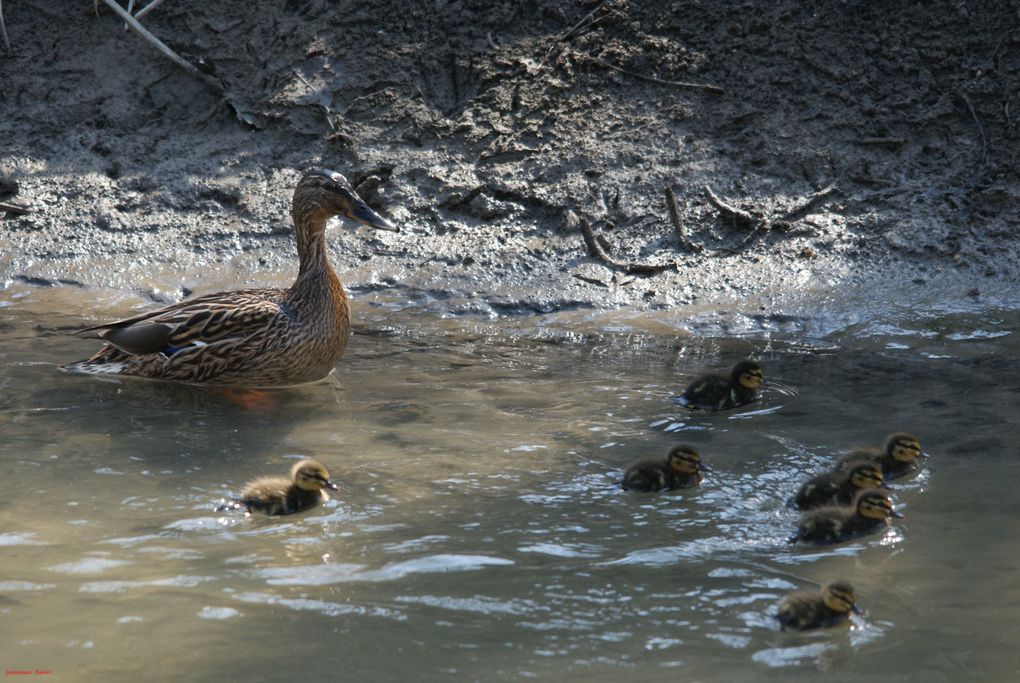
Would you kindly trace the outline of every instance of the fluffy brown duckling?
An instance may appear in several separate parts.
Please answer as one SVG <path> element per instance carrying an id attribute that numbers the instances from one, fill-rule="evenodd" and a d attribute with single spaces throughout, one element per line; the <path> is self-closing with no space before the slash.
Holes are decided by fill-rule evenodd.
<path id="1" fill-rule="evenodd" d="M 738 407 L 759 399 L 761 388 L 765 381 L 763 370 L 758 364 L 752 361 L 742 361 L 734 366 L 729 377 L 716 374 L 705 375 L 694 380 L 681 394 L 671 397 L 670 401 L 692 409 L 723 410 Z"/>
<path id="2" fill-rule="evenodd" d="M 837 580 L 824 585 L 819 592 L 806 590 L 793 592 L 784 597 L 780 603 L 776 615 L 782 629 L 799 631 L 830 627 L 848 622 L 850 613 L 861 615 L 861 611 L 855 604 L 855 595 L 852 587 L 847 581 Z"/>
<path id="3" fill-rule="evenodd" d="M 707 468 L 702 465 L 700 454 L 691 446 L 682 444 L 671 449 L 665 459 L 648 459 L 635 462 L 626 469 L 622 483 L 623 489 L 646 492 L 688 488 L 698 485 L 702 480 L 702 470 Z"/>
<path id="4" fill-rule="evenodd" d="M 338 485 L 331 481 L 328 470 L 319 461 L 307 459 L 295 463 L 290 470 L 290 477 L 276 476 L 267 476 L 259 477 L 246 484 L 239 498 L 219 506 L 218 511 L 245 509 L 246 515 L 250 515 L 252 511 L 262 512 L 268 515 L 285 515 L 303 511 L 329 499 L 324 489 L 339 491 Z"/>
<path id="5" fill-rule="evenodd" d="M 790 501 L 792 507 L 803 510 L 808 510 L 829 505 L 849 505 L 861 490 L 885 487 L 882 470 L 878 464 L 870 461 L 861 461 L 851 464 L 844 470 L 836 470 L 817 475 L 806 481 Z"/>
<path id="6" fill-rule="evenodd" d="M 919 459 L 926 457 L 917 438 L 906 432 L 897 432 L 888 436 L 883 446 L 857 449 L 840 457 L 838 461 L 840 467 L 845 468 L 858 461 L 866 460 L 877 463 L 881 466 L 885 478 L 890 480 L 904 476 L 914 471 L 920 466 Z"/>
<path id="7" fill-rule="evenodd" d="M 807 512 L 799 521 L 797 531 L 788 539 L 788 543 L 801 542 L 818 545 L 828 545 L 842 542 L 860 536 L 876 532 L 888 526 L 890 517 L 901 518 L 901 514 L 894 510 L 892 501 L 886 493 L 879 489 L 872 488 L 861 491 L 855 498 L 851 506 L 827 506 Z"/>

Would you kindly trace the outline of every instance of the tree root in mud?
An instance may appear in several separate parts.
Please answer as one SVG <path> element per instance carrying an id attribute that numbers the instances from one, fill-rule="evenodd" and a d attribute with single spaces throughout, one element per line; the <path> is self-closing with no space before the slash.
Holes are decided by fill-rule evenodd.
<path id="1" fill-rule="evenodd" d="M 580 215 L 579 220 L 583 237 L 589 253 L 605 263 L 628 274 L 651 275 L 667 270 L 672 270 L 676 268 L 676 263 L 660 264 L 649 264 L 617 261 L 608 255 L 600 244 L 588 220 Z"/>

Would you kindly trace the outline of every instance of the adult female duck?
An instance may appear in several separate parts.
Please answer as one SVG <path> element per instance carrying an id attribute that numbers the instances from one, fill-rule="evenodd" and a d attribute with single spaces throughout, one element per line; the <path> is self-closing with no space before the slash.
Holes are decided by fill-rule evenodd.
<path id="1" fill-rule="evenodd" d="M 344 351 L 350 331 L 350 310 L 341 283 L 328 262 L 324 235 L 327 219 L 341 215 L 378 230 L 398 231 L 397 227 L 368 207 L 342 175 L 325 169 L 308 172 L 295 188 L 292 209 L 300 266 L 298 277 L 290 288 L 236 290 L 206 295 L 126 319 L 81 330 L 77 334 L 93 333 L 108 343 L 91 358 L 63 366 L 64 370 L 99 375 L 126 375 L 181 383 L 252 388 L 289 386 L 320 380 L 332 370 Z"/>

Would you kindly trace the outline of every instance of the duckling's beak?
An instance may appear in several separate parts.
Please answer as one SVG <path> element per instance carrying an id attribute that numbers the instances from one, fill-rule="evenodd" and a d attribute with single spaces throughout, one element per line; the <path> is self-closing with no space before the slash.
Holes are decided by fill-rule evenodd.
<path id="1" fill-rule="evenodd" d="M 895 509 L 891 511 L 890 516 L 894 518 L 901 519 L 905 516 L 900 512 Z"/>
<path id="2" fill-rule="evenodd" d="M 919 458 L 923 459 L 927 459 L 931 457 L 930 453 L 923 451 L 921 451 L 918 456 Z"/>
<path id="3" fill-rule="evenodd" d="M 886 490 L 896 490 L 895 487 L 894 487 L 887 483 L 883 481 L 877 486 L 880 488 Z"/>
<path id="4" fill-rule="evenodd" d="M 702 472 L 712 472 L 713 468 L 703 463 L 702 463 L 698 465 L 698 470 Z"/>
<path id="5" fill-rule="evenodd" d="M 340 489 L 339 485 L 328 479 L 324 481 L 324 487 L 330 490 L 335 491 L 339 491 Z"/>
<path id="6" fill-rule="evenodd" d="M 850 610 L 852 614 L 859 616 L 863 616 L 864 614 L 863 609 L 859 608 L 856 604 L 851 606 Z"/>
<path id="7" fill-rule="evenodd" d="M 376 229 L 395 232 L 399 232 L 399 228 L 388 220 L 379 215 L 364 202 L 359 199 L 351 210 L 350 217 L 355 220 L 369 227 Z"/>

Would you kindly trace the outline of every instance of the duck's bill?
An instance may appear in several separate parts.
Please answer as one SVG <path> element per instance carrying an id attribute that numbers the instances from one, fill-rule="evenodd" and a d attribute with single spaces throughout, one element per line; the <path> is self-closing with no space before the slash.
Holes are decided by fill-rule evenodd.
<path id="1" fill-rule="evenodd" d="M 701 462 L 698 466 L 699 471 L 704 472 L 712 472 L 714 471 L 712 467 Z"/>
<path id="2" fill-rule="evenodd" d="M 376 229 L 395 232 L 399 232 L 399 227 L 378 214 L 363 202 L 359 202 L 352 211 L 351 218 L 366 226 Z"/>
<path id="3" fill-rule="evenodd" d="M 330 481 L 326 481 L 324 485 L 327 489 L 334 491 L 338 491 L 341 489 L 337 483 Z"/>
<path id="4" fill-rule="evenodd" d="M 884 490 L 888 490 L 893 491 L 897 489 L 884 481 L 878 485 L 878 487 Z"/>
<path id="5" fill-rule="evenodd" d="M 931 454 L 927 452 L 923 451 L 921 451 L 918 456 L 921 459 L 929 459 L 931 456 Z"/>
<path id="6" fill-rule="evenodd" d="M 863 616 L 864 615 L 864 611 L 856 605 L 852 605 L 850 610 L 852 614 L 859 616 Z"/>
<path id="7" fill-rule="evenodd" d="M 899 519 L 902 519 L 904 516 L 901 512 L 894 510 L 891 513 L 891 517 Z"/>

